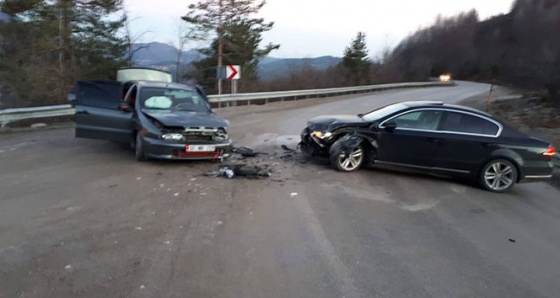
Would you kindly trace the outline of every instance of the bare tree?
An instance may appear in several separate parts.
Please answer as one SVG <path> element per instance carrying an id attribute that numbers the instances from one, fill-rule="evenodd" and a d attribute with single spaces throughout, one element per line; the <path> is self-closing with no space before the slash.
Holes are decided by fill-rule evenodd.
<path id="1" fill-rule="evenodd" d="M 149 33 L 153 32 L 152 30 L 148 30 L 137 33 L 132 32 L 131 23 L 135 21 L 140 20 L 140 17 L 136 17 L 132 19 L 127 18 L 124 24 L 124 41 L 127 47 L 127 54 L 126 59 L 128 68 L 135 66 L 134 59 L 134 55 L 140 50 L 148 48 L 147 44 L 140 45 L 144 36 Z"/>

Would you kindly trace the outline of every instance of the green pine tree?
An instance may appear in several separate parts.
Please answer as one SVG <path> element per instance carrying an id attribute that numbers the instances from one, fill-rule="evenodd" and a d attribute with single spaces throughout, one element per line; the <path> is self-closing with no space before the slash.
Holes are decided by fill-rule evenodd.
<path id="1" fill-rule="evenodd" d="M 346 84 L 356 86 L 370 83 L 370 69 L 372 64 L 368 56 L 367 46 L 365 41 L 366 35 L 362 32 L 358 32 L 356 38 L 351 42 L 350 46 L 346 47 L 341 64 L 344 68 Z"/>
<path id="2" fill-rule="evenodd" d="M 21 51 L 0 51 L 1 78 L 5 79 L 2 86 L 4 91 L 23 102 L 34 104 L 46 104 L 66 101 L 66 94 L 78 79 L 99 78 L 109 78 L 114 77 L 117 69 L 125 64 L 126 41 L 119 36 L 127 17 L 122 11 L 124 0 L 6 0 L 0 3 L 1 10 L 12 18 L 10 22 L 0 23 L 2 49 L 14 48 Z M 14 80 L 15 76 L 21 79 Z"/>
<path id="3" fill-rule="evenodd" d="M 265 1 L 245 0 L 202 0 L 195 4 L 191 4 L 188 12 L 182 19 L 195 27 L 201 40 L 211 35 L 212 41 L 208 48 L 199 49 L 207 57 L 194 63 L 196 70 L 188 73 L 187 75 L 195 78 L 213 94 L 216 90 L 216 66 L 232 64 L 242 66 L 242 78 L 240 86 L 241 91 L 244 85 L 258 80 L 257 69 L 259 60 L 280 46 L 276 44 L 268 44 L 263 48 L 259 48 L 262 41 L 262 33 L 271 30 L 274 22 L 267 22 L 262 18 L 254 17 L 266 3 Z"/>

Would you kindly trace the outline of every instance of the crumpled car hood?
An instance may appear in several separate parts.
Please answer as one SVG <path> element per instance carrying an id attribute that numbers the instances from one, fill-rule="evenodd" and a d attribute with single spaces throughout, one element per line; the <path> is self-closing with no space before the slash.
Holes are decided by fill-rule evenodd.
<path id="1" fill-rule="evenodd" d="M 313 130 L 327 131 L 331 131 L 337 128 L 341 127 L 350 126 L 354 126 L 359 127 L 368 125 L 368 123 L 361 118 L 356 115 L 328 115 L 326 116 L 321 116 L 313 118 L 308 121 L 308 127 Z"/>
<path id="2" fill-rule="evenodd" d="M 199 126 L 210 127 L 214 128 L 227 127 L 230 123 L 226 120 L 221 118 L 214 113 L 200 112 L 174 111 L 176 112 L 162 112 L 146 110 L 141 110 L 144 114 L 160 122 L 163 126 L 170 127 L 188 127 Z"/>

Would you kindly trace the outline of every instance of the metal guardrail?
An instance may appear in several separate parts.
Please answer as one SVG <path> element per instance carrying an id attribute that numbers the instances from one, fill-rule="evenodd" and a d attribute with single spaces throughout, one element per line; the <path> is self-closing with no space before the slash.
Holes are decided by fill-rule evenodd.
<path id="1" fill-rule="evenodd" d="M 7 124 L 18 121 L 24 120 L 44 118 L 52 117 L 71 116 L 75 113 L 74 109 L 71 105 L 67 104 L 65 105 L 60 105 L 39 107 L 21 108 L 10 109 L 0 110 L 0 128 L 4 128 Z"/>
<path id="2" fill-rule="evenodd" d="M 402 83 L 375 85 L 361 86 L 356 87 L 336 88 L 302 90 L 284 91 L 237 94 L 219 95 L 213 95 L 209 96 L 210 102 L 214 103 L 218 103 L 220 107 L 224 102 L 226 106 L 235 105 L 239 102 L 247 102 L 249 105 L 251 101 L 264 100 L 268 104 L 268 100 L 299 99 L 333 96 L 350 94 L 371 92 L 388 90 L 392 89 L 413 88 L 444 86 L 454 86 L 454 83 L 430 82 L 420 82 L 418 83 Z"/>
<path id="3" fill-rule="evenodd" d="M 211 103 L 217 104 L 219 108 L 223 106 L 227 107 L 239 105 L 237 103 L 244 103 L 249 104 L 253 101 L 264 101 L 265 104 L 273 100 L 293 100 L 309 98 L 333 96 L 349 94 L 379 91 L 394 89 L 427 87 L 442 86 L 453 86 L 453 83 L 430 82 L 424 82 L 422 83 L 405 83 L 374 85 L 353 87 L 301 90 L 270 92 L 218 95 L 212 95 L 208 96 Z M 74 109 L 69 105 L 50 106 L 25 108 L 10 109 L 0 110 L 0 127 L 4 128 L 7 124 L 23 120 L 35 119 L 53 117 L 71 116 L 74 115 Z"/>

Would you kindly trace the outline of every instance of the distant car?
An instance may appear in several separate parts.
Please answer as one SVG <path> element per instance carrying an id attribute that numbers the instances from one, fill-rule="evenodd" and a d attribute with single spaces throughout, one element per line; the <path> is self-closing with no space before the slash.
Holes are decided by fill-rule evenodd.
<path id="1" fill-rule="evenodd" d="M 441 74 L 439 78 L 441 82 L 447 82 L 451 81 L 452 78 L 450 74 Z"/>
<path id="2" fill-rule="evenodd" d="M 475 109 L 438 102 L 402 102 L 383 107 L 364 114 L 333 116 L 322 116 L 309 120 L 306 128 L 302 131 L 300 147 L 307 154 L 328 156 L 332 165 L 336 170 L 347 172 L 356 170 L 363 165 L 382 165 L 413 169 L 451 176 L 467 177 L 479 182 L 485 189 L 495 192 L 502 192 L 508 190 L 517 182 L 535 181 L 550 178 L 553 170 L 552 158 L 556 149 L 548 142 L 528 136 L 495 119 L 491 116 Z"/>
<path id="3" fill-rule="evenodd" d="M 228 121 L 217 116 L 213 111 L 204 93 L 198 88 L 170 82 L 170 78 L 156 70 L 129 69 L 119 75 L 125 79 L 131 79 L 130 73 L 136 78 L 152 78 L 152 81 L 86 81 L 78 82 L 73 94 L 69 99 L 73 99 L 72 103 L 75 107 L 76 137 L 90 138 L 129 143 L 135 150 L 136 159 L 140 161 L 150 159 L 220 159 L 225 152 L 230 151 L 232 142 L 227 133 Z"/>

